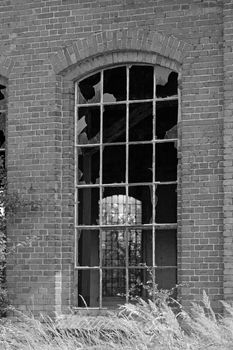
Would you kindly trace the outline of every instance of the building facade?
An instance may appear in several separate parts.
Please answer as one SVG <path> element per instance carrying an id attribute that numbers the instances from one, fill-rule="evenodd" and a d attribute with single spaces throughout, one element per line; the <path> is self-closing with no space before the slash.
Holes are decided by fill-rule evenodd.
<path id="1" fill-rule="evenodd" d="M 233 296 L 233 121 L 233 0 L 114 0 L 45 0 L 31 1 L 2 0 L 0 6 L 0 100 L 2 151 L 4 155 L 6 137 L 6 163 L 9 191 L 15 191 L 26 200 L 40 202 L 39 208 L 20 209 L 8 226 L 8 238 L 15 244 L 28 241 L 7 259 L 7 282 L 11 301 L 18 309 L 40 313 L 67 312 L 71 306 L 100 310 L 114 307 L 131 296 L 148 297 L 148 291 L 143 285 L 171 288 L 179 283 L 178 294 L 184 305 L 201 299 L 203 290 L 208 294 L 216 310 L 220 308 L 220 300 L 232 300 Z"/>

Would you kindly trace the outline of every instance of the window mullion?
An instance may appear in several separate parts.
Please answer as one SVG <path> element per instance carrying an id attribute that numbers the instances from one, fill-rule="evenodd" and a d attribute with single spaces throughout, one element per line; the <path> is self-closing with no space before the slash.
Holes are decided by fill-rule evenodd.
<path id="1" fill-rule="evenodd" d="M 101 82 L 100 95 L 100 176 L 99 201 L 100 201 L 99 208 L 100 212 L 99 217 L 99 221 L 100 227 L 104 223 L 102 222 L 103 218 L 103 214 L 102 216 L 103 210 L 103 113 L 104 109 L 103 104 L 103 76 L 104 72 L 102 69 L 101 73 L 101 77 L 100 84 Z M 99 271 L 99 307 L 102 308 L 102 301 L 103 281 L 102 260 L 102 228 L 99 229 L 99 262 L 100 266 Z"/>
<path id="2" fill-rule="evenodd" d="M 126 90 L 126 218 L 125 223 L 127 226 L 128 214 L 128 206 L 129 186 L 129 66 L 127 66 L 126 69 L 127 76 L 126 77 L 126 85 L 127 83 Z M 126 260 L 125 258 L 126 264 L 126 302 L 128 302 L 129 294 L 129 272 L 128 268 L 129 264 L 128 247 L 128 237 L 129 231 L 127 228 L 125 231 L 125 235 L 126 255 Z"/>

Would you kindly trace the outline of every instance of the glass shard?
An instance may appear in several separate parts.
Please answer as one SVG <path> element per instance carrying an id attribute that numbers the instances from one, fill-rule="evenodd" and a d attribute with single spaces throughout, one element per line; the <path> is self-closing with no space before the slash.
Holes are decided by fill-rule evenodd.
<path id="1" fill-rule="evenodd" d="M 80 107 L 78 111 L 78 119 L 76 127 L 76 129 L 78 140 L 78 144 L 95 144 L 100 143 L 100 107 L 96 106 L 91 106 L 87 107 Z"/>
<path id="2" fill-rule="evenodd" d="M 159 66 L 156 66 L 156 96 L 159 98 L 167 97 L 175 95 L 177 95 L 177 89 L 178 85 L 177 81 L 178 77 L 178 73 L 175 72 L 168 68 L 163 67 Z"/>
<path id="3" fill-rule="evenodd" d="M 79 87 L 78 102 L 80 104 L 92 103 L 96 103 L 100 102 L 100 90 L 101 86 L 100 81 L 100 73 L 97 73 L 79 82 L 78 87 Z"/>
<path id="4" fill-rule="evenodd" d="M 156 138 L 159 139 L 166 139 L 177 138 L 177 129 L 178 107 L 178 102 L 177 100 L 173 100 L 171 101 L 161 101 L 156 103 Z"/>
<path id="5" fill-rule="evenodd" d="M 104 102 L 108 102 L 121 101 L 126 100 L 126 67 L 115 67 L 117 68 L 108 69 L 104 71 L 104 79 L 103 94 Z"/>

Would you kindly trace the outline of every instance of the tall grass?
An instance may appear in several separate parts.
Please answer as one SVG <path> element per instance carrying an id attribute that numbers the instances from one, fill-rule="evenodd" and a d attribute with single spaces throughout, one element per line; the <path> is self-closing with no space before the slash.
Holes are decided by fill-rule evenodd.
<path id="1" fill-rule="evenodd" d="M 127 304 L 121 307 L 118 313 L 114 313 L 109 317 L 79 317 L 75 315 L 60 317 L 55 320 L 46 318 L 42 322 L 32 317 L 20 315 L 17 322 L 2 318 L 0 325 L 0 350 L 68 350 L 89 349 L 98 350 L 119 349 L 132 349 L 137 350 L 156 349 L 160 350 L 165 349 L 174 350 L 178 349 L 193 350 L 201 349 L 216 350 L 233 349 L 233 307 L 223 302 L 225 310 L 224 316 L 216 317 L 210 305 L 208 297 L 204 294 L 202 305 L 194 304 L 189 313 L 181 309 L 175 312 L 164 300 L 156 303 L 140 300 L 135 304 Z"/>

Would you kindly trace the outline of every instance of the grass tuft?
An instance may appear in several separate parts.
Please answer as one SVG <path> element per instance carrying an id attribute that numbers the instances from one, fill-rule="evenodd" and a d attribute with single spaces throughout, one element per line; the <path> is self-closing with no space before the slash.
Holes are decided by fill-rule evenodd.
<path id="1" fill-rule="evenodd" d="M 76 350 L 80 349 L 105 350 L 111 349 L 124 350 L 132 349 L 137 350 L 166 350 L 200 350 L 204 349 L 213 350 L 223 350 L 232 349 L 233 339 L 233 307 L 225 302 L 222 303 L 225 311 L 224 316 L 216 316 L 211 307 L 208 296 L 204 292 L 202 305 L 194 304 L 189 312 L 183 311 L 181 305 L 175 308 L 168 305 L 164 299 L 157 302 L 139 300 L 137 303 L 122 305 L 116 314 L 112 312 L 111 316 L 86 317 L 73 314 L 59 317 L 55 321 L 47 317 L 41 321 L 34 318 L 19 314 L 17 321 L 6 319 L 0 320 L 0 350 Z"/>

